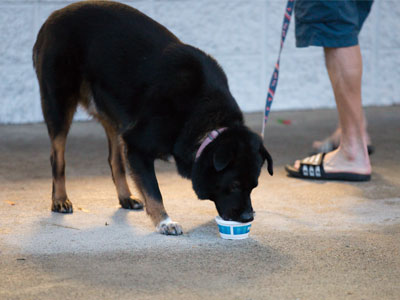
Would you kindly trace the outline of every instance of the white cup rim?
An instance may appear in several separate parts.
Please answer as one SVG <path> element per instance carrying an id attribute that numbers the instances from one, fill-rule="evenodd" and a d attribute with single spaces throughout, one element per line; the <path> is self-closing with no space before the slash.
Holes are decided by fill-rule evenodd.
<path id="1" fill-rule="evenodd" d="M 220 225 L 231 226 L 245 226 L 250 224 L 253 222 L 240 223 L 242 222 L 233 221 L 229 221 L 223 220 L 220 216 L 216 216 L 215 219 L 216 223 Z"/>

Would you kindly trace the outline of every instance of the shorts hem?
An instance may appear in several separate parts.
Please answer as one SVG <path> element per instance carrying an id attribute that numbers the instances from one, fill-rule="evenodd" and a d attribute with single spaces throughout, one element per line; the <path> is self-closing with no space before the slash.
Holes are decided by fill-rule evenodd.
<path id="1" fill-rule="evenodd" d="M 358 38 L 357 36 L 353 36 L 345 38 L 321 38 L 317 36 L 311 36 L 309 37 L 302 37 L 301 40 L 296 39 L 296 47 L 299 48 L 304 48 L 310 46 L 316 46 L 330 48 L 336 48 L 349 47 L 358 45 Z"/>

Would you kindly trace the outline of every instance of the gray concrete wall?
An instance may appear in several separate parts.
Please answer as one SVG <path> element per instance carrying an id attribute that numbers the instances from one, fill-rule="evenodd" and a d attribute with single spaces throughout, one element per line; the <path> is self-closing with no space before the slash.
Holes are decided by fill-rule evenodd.
<path id="1" fill-rule="evenodd" d="M 267 87 L 279 50 L 281 24 L 286 0 L 137 0 L 124 2 L 137 8 L 168 27 L 173 32 L 183 41 L 198 47 L 213 55 L 221 64 L 227 73 L 231 89 L 243 111 L 263 111 Z M 21 123 L 42 121 L 38 88 L 31 62 L 31 50 L 37 33 L 41 25 L 53 10 L 60 8 L 74 1 L 56 0 L 0 0 L 0 123 Z M 396 0 L 376 0 L 360 38 L 364 62 L 363 95 L 364 104 L 381 106 L 400 103 L 400 20 L 400 2 Z M 278 110 L 334 107 L 334 102 L 325 68 L 321 49 L 316 47 L 296 50 L 294 40 L 294 27 L 292 23 L 281 61 L 281 77 L 273 109 Z M 86 114 L 80 111 L 76 118 L 85 120 Z"/>

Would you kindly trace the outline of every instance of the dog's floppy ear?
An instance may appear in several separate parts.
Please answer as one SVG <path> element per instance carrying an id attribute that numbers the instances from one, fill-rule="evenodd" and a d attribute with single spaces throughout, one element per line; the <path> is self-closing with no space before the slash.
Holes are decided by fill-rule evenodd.
<path id="1" fill-rule="evenodd" d="M 227 144 L 221 144 L 214 153 L 213 156 L 213 161 L 214 167 L 217 172 L 219 172 L 226 168 L 229 164 L 234 158 L 234 149 L 233 145 Z"/>
<path id="2" fill-rule="evenodd" d="M 268 161 L 267 162 L 268 166 L 267 167 L 268 171 L 271 176 L 273 175 L 273 162 L 271 157 L 269 153 L 262 143 L 260 145 L 260 152 L 263 159 Z"/>

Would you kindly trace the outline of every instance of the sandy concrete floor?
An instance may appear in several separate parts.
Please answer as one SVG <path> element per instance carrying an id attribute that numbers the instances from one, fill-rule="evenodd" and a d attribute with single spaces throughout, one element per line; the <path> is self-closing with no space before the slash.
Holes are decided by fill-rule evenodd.
<path id="1" fill-rule="evenodd" d="M 101 126 L 93 122 L 74 123 L 67 144 L 67 191 L 76 211 L 71 215 L 50 213 L 51 182 L 49 160 L 49 142 L 44 124 L 17 126 L 0 126 L 0 299 L 235 299 L 239 300 L 274 299 L 400 299 L 400 107 L 368 109 L 369 130 L 377 152 L 371 156 L 373 167 L 372 181 L 367 183 L 319 182 L 299 180 L 286 177 L 282 166 L 308 154 L 312 140 L 327 136 L 336 125 L 336 113 L 332 111 L 294 112 L 274 112 L 267 128 L 266 144 L 275 161 L 275 175 L 271 178 L 264 169 L 259 186 L 252 194 L 253 206 L 257 213 L 251 232 L 251 238 L 241 241 L 226 241 L 219 238 L 214 220 L 216 211 L 211 201 L 198 201 L 192 190 L 190 182 L 177 176 L 174 164 L 161 162 L 157 164 L 158 177 L 166 208 L 172 218 L 183 226 L 184 235 L 179 237 L 162 236 L 154 233 L 152 224 L 143 211 L 139 212 L 127 211 L 119 208 L 107 161 L 107 145 Z M 247 114 L 248 125 L 259 131 L 261 114 Z M 291 119 L 292 125 L 281 125 L 277 119 Z"/>

